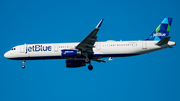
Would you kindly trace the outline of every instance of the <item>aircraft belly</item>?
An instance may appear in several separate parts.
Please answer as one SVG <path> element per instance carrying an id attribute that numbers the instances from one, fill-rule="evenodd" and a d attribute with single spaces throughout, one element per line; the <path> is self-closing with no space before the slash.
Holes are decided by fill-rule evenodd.
<path id="1" fill-rule="evenodd" d="M 15 56 L 15 58 L 11 58 L 11 59 L 16 60 L 30 60 L 45 59 L 61 59 L 61 57 L 60 53 L 56 52 L 50 52 L 46 51 L 48 52 L 34 52 L 24 53 L 20 53 Z"/>

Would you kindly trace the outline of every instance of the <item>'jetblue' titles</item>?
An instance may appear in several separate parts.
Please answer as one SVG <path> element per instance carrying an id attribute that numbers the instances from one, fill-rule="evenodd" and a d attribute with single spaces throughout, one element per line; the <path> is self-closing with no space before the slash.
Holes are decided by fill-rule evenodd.
<path id="1" fill-rule="evenodd" d="M 31 46 L 27 46 L 26 48 L 26 52 L 25 53 L 29 52 L 33 52 L 46 51 L 51 51 L 51 46 L 47 46 L 39 45 L 35 45 Z"/>

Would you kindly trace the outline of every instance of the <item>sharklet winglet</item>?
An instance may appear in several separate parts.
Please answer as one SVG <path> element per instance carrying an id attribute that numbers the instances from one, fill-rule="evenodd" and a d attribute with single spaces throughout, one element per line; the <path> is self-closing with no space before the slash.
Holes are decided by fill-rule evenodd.
<path id="1" fill-rule="evenodd" d="M 102 19 L 98 24 L 96 27 L 98 30 L 100 28 L 102 23 L 104 19 Z"/>

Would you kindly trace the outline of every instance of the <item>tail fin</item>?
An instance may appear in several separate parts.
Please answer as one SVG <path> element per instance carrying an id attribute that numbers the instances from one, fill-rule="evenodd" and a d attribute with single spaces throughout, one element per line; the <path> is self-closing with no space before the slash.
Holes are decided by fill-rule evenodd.
<path id="1" fill-rule="evenodd" d="M 172 21 L 172 18 L 165 18 L 161 23 L 154 31 L 146 40 L 159 41 L 167 36 L 169 36 L 169 33 Z"/>

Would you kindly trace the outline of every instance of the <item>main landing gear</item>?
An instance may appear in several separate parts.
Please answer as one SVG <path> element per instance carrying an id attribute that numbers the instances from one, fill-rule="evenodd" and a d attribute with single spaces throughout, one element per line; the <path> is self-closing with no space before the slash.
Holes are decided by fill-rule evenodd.
<path id="1" fill-rule="evenodd" d="M 22 70 L 23 69 L 25 68 L 25 60 L 23 60 Z"/>
<path id="2" fill-rule="evenodd" d="M 87 63 L 89 63 L 88 68 L 90 70 L 94 69 L 93 68 L 93 65 L 92 67 L 91 62 L 89 58 L 88 59 L 88 54 L 87 53 L 83 54 L 86 56 L 85 61 Z"/>
<path id="3" fill-rule="evenodd" d="M 88 64 L 89 62 L 88 68 L 89 70 L 93 70 L 93 66 L 92 66 L 90 61 L 89 58 L 85 58 L 87 59 L 85 60 Z M 88 61 L 87 62 L 87 60 L 88 60 Z"/>
<path id="4" fill-rule="evenodd" d="M 92 70 L 93 68 L 92 64 L 91 66 L 90 64 L 88 67 L 89 70 Z"/>

